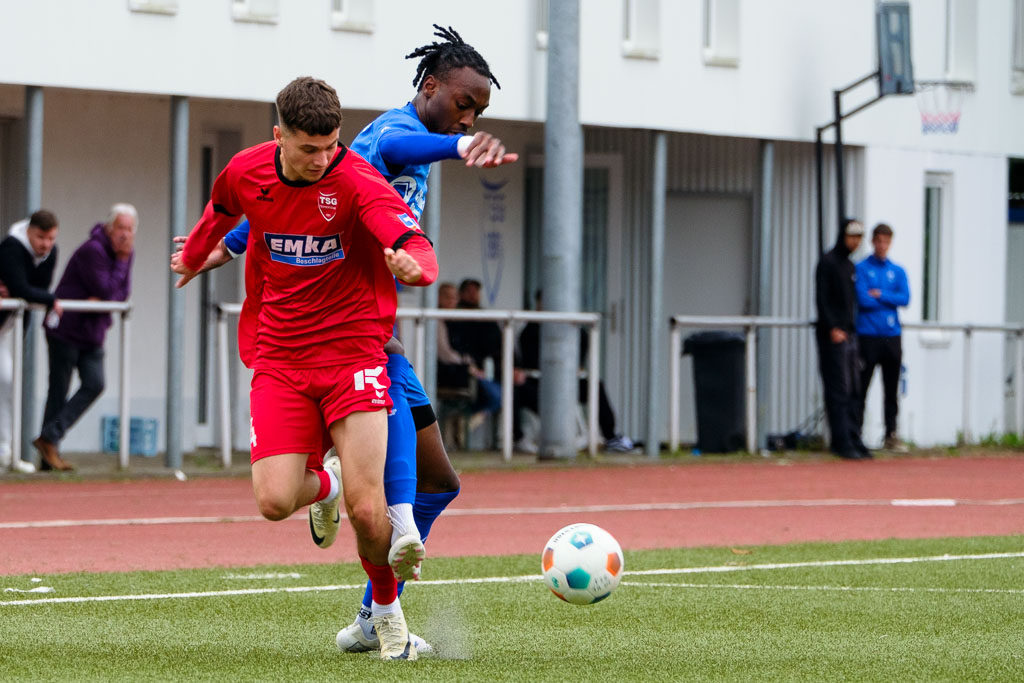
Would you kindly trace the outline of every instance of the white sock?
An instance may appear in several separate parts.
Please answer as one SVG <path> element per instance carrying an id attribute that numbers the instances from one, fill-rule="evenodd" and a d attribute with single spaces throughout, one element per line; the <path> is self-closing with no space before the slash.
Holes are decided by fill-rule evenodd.
<path id="1" fill-rule="evenodd" d="M 371 606 L 371 611 L 373 616 L 387 616 L 402 612 L 398 598 L 393 602 L 386 605 L 381 605 L 373 600 Z"/>
<path id="2" fill-rule="evenodd" d="M 333 502 L 338 497 L 340 489 L 340 483 L 335 473 L 332 469 L 325 468 L 324 470 L 328 475 L 330 482 L 330 489 L 328 495 L 324 498 L 322 502 Z"/>
<path id="3" fill-rule="evenodd" d="M 388 506 L 387 515 L 393 527 L 391 539 L 392 544 L 400 537 L 409 534 L 413 534 L 419 537 L 420 535 L 413 516 L 413 506 L 410 502 Z"/>

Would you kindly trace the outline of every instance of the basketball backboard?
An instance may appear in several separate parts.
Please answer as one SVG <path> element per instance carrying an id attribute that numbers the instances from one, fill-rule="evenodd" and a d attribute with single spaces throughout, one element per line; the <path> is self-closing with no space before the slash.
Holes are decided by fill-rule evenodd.
<path id="1" fill-rule="evenodd" d="M 914 84 L 910 38 L 911 34 L 909 2 L 879 2 L 876 7 L 876 23 L 878 56 L 879 96 L 895 94 L 914 94 Z"/>

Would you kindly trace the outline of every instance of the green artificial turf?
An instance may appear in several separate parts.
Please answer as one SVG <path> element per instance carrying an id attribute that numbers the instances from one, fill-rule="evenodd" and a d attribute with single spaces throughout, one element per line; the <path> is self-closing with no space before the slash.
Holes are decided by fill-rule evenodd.
<path id="1" fill-rule="evenodd" d="M 365 576 L 357 565 L 317 565 L 106 574 L 0 577 L 3 589 L 54 588 L 48 593 L 0 592 L 0 681 L 54 680 L 481 681 L 878 680 L 1024 680 L 1024 557 L 787 567 L 778 564 L 1024 552 L 1024 536 L 627 552 L 624 582 L 607 601 L 583 608 L 560 602 L 540 583 L 538 556 L 428 559 L 424 576 L 437 582 L 412 586 L 402 601 L 410 627 L 433 644 L 437 652 L 414 662 L 381 662 L 368 654 L 341 654 L 334 647 L 334 633 L 352 621 Z M 266 589 L 278 592 L 128 600 L 129 596 Z M 109 601 L 16 605 L 10 602 L 100 596 L 116 597 Z M 708 567 L 737 568 L 741 570 L 645 574 L 637 571 Z M 470 583 L 465 578 L 528 577 L 520 580 Z M 280 593 L 282 587 L 322 589 Z"/>

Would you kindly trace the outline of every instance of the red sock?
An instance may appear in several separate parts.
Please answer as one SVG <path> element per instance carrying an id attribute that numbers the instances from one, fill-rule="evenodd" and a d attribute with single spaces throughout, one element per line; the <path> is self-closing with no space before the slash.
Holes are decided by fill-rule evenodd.
<path id="1" fill-rule="evenodd" d="M 326 498 L 329 494 L 331 490 L 331 482 L 327 471 L 320 469 L 321 470 L 308 469 L 318 477 L 319 481 L 319 489 L 315 499 L 311 502 L 317 502 Z"/>
<path id="2" fill-rule="evenodd" d="M 392 569 L 389 565 L 378 566 L 371 563 L 365 558 L 360 556 L 361 563 L 371 582 L 372 600 L 381 605 L 386 605 L 395 601 L 398 596 L 398 585 Z"/>

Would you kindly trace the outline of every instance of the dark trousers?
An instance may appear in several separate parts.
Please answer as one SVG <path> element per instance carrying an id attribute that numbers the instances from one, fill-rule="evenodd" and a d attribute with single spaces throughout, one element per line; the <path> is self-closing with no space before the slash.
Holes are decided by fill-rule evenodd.
<path id="1" fill-rule="evenodd" d="M 539 380 L 530 376 L 522 385 L 513 388 L 513 438 L 518 441 L 523 435 L 521 423 L 520 409 L 527 408 L 539 414 Z M 606 441 L 616 437 L 615 416 L 606 393 L 603 381 L 598 382 L 598 422 L 602 436 Z M 578 389 L 578 401 L 584 404 L 587 400 L 588 380 L 580 379 Z"/>
<path id="2" fill-rule="evenodd" d="M 857 338 L 861 363 L 860 382 L 860 396 L 858 408 L 858 426 L 862 428 L 867 392 L 876 366 L 881 365 L 884 396 L 884 407 L 885 433 L 887 437 L 895 435 L 897 427 L 898 403 L 898 387 L 902 361 L 901 336 L 889 337 L 863 336 Z"/>
<path id="3" fill-rule="evenodd" d="M 45 441 L 55 445 L 59 444 L 67 432 L 103 391 L 105 379 L 103 361 L 104 353 L 102 348 L 83 349 L 55 338 L 48 336 L 49 382 L 47 398 L 45 406 L 41 436 Z M 81 385 L 69 400 L 68 393 L 73 372 L 77 369 Z"/>
<path id="4" fill-rule="evenodd" d="M 851 336 L 849 341 L 837 344 L 831 342 L 828 331 L 817 331 L 816 335 L 819 357 L 819 367 L 823 383 L 825 408 L 831 434 L 831 448 L 832 452 L 857 451 L 864 450 L 857 418 L 857 409 L 860 397 L 857 345 L 856 339 Z"/>

